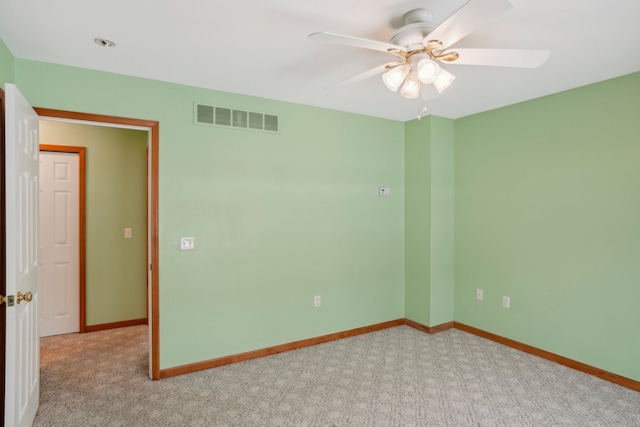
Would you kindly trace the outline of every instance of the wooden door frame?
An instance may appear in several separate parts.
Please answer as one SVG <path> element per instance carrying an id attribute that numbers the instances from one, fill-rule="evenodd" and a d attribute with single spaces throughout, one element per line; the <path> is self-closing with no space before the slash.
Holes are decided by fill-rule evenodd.
<path id="1" fill-rule="evenodd" d="M 148 130 L 150 136 L 149 141 L 151 152 L 149 181 L 150 185 L 149 215 L 151 223 L 149 240 L 151 253 L 150 265 L 147 271 L 150 270 L 151 292 L 151 301 L 149 317 L 149 324 L 151 340 L 150 351 L 150 377 L 155 380 L 160 378 L 159 342 L 159 225 L 159 205 L 158 201 L 159 191 L 159 121 L 111 116 L 34 107 L 35 112 L 44 119 L 48 118 L 57 119 L 73 122 L 80 122 L 127 127 L 143 128 Z"/>
<path id="2" fill-rule="evenodd" d="M 57 145 L 39 144 L 40 151 L 68 153 L 78 154 L 79 158 L 79 225 L 79 252 L 78 256 L 79 270 L 79 332 L 82 333 L 86 332 L 86 147 L 66 146 Z"/>

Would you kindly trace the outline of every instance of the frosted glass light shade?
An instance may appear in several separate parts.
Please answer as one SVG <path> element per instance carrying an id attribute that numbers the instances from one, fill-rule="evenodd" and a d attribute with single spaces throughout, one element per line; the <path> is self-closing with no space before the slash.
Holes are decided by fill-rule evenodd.
<path id="1" fill-rule="evenodd" d="M 382 76 L 383 81 L 389 90 L 396 92 L 400 87 L 407 77 L 410 71 L 410 67 L 404 64 L 392 69 L 384 73 Z"/>
<path id="2" fill-rule="evenodd" d="M 439 93 L 441 93 L 452 83 L 455 78 L 455 76 L 449 72 L 442 68 L 441 68 L 439 73 L 437 77 L 433 82 L 434 86 Z"/>
<path id="3" fill-rule="evenodd" d="M 407 78 L 402 86 L 400 90 L 401 95 L 409 99 L 413 99 L 418 97 L 420 93 L 420 81 L 417 76 L 418 73 L 412 72 Z"/>
<path id="4" fill-rule="evenodd" d="M 426 84 L 432 83 L 438 76 L 441 68 L 436 62 L 428 58 L 426 58 L 419 61 L 417 65 L 418 78 L 422 82 Z"/>

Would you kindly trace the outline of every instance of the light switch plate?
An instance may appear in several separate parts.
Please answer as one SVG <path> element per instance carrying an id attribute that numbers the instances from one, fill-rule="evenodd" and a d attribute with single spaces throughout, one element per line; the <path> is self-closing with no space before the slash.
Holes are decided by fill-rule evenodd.
<path id="1" fill-rule="evenodd" d="M 124 231 L 124 238 L 128 239 L 132 238 L 132 228 L 125 228 Z"/>
<path id="2" fill-rule="evenodd" d="M 193 237 L 181 237 L 180 242 L 180 250 L 184 251 L 185 250 L 195 250 L 195 238 Z"/>
<path id="3" fill-rule="evenodd" d="M 503 296 L 503 307 L 506 308 L 510 308 L 510 297 L 508 296 Z"/>

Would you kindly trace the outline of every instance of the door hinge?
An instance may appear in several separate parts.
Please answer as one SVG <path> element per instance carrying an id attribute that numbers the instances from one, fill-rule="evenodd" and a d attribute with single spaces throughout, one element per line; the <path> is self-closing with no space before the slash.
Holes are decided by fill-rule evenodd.
<path id="1" fill-rule="evenodd" d="M 152 264 L 149 264 L 149 269 L 151 272 L 152 268 Z"/>
<path id="2" fill-rule="evenodd" d="M 14 306 L 15 304 L 15 297 L 12 295 L 5 296 L 1 295 L 0 296 L 0 305 L 6 302 L 8 307 Z"/>

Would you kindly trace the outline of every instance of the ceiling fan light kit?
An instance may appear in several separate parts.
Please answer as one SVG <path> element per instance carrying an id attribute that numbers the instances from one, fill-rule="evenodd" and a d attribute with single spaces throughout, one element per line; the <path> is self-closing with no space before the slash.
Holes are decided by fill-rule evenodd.
<path id="1" fill-rule="evenodd" d="M 383 82 L 391 91 L 396 92 L 401 85 L 400 94 L 406 98 L 410 99 L 414 99 L 419 96 L 421 83 L 426 84 L 433 84 L 437 91 L 441 93 L 452 83 L 455 78 L 453 74 L 442 68 L 430 55 L 426 57 L 424 53 L 419 53 L 409 56 L 406 63 L 393 67 L 382 75 Z"/>
<path id="2" fill-rule="evenodd" d="M 487 49 L 457 49 L 457 52 L 448 50 L 456 43 L 509 10 L 514 6 L 508 0 L 469 0 L 451 16 L 434 28 L 433 15 L 430 10 L 424 8 L 411 10 L 404 15 L 405 26 L 397 30 L 389 43 L 324 32 L 310 34 L 309 39 L 331 42 L 339 44 L 385 52 L 395 56 L 395 61 L 374 68 L 343 81 L 350 83 L 366 79 L 382 72 L 382 80 L 388 89 L 395 92 L 400 88 L 401 95 L 410 99 L 417 98 L 420 94 L 421 84 L 432 84 L 439 94 L 449 87 L 456 77 L 451 72 L 443 68 L 440 63 L 455 65 L 492 66 L 535 68 L 545 62 L 549 55 L 549 50 Z"/>

